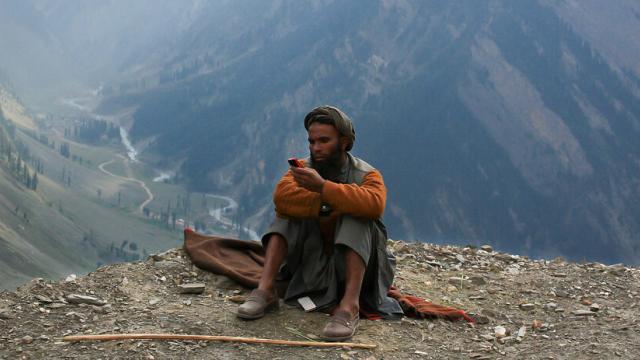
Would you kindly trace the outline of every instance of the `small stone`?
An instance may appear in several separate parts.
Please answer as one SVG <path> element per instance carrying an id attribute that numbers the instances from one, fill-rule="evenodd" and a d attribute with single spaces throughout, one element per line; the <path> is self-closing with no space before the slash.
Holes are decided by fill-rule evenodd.
<path id="1" fill-rule="evenodd" d="M 205 288 L 205 284 L 203 283 L 191 283 L 189 284 L 183 284 L 178 286 L 180 290 L 180 293 L 185 294 L 201 294 L 204 292 Z"/>
<path id="2" fill-rule="evenodd" d="M 418 355 L 425 356 L 429 355 L 429 353 L 422 351 L 416 350 L 414 353 Z"/>
<path id="3" fill-rule="evenodd" d="M 533 328 L 531 329 L 535 331 L 539 329 L 543 326 L 543 325 L 542 321 L 536 319 L 534 320 L 533 321 L 531 327 Z"/>
<path id="4" fill-rule="evenodd" d="M 74 304 L 88 304 L 93 305 L 102 306 L 106 304 L 106 302 L 102 300 L 95 297 L 91 296 L 76 294 L 70 294 L 65 297 L 65 298 L 67 302 Z"/>
<path id="5" fill-rule="evenodd" d="M 557 303 L 550 302 L 543 305 L 543 308 L 548 311 L 552 311 L 556 309 L 557 307 Z"/>
<path id="6" fill-rule="evenodd" d="M 14 316 L 8 312 L 4 311 L 0 311 L 0 319 L 7 320 L 9 320 L 14 318 Z"/>
<path id="7" fill-rule="evenodd" d="M 595 316 L 596 314 L 596 313 L 589 310 L 575 310 L 571 312 L 572 315 L 577 316 Z"/>
<path id="8" fill-rule="evenodd" d="M 162 260 L 164 261 L 158 261 L 154 263 L 154 267 L 159 268 L 157 269 L 162 269 L 166 270 L 167 269 L 172 269 L 180 266 L 180 264 L 174 261 Z"/>
<path id="9" fill-rule="evenodd" d="M 557 297 L 566 298 L 570 297 L 569 296 L 568 292 L 562 289 L 556 289 L 554 292 L 556 296 Z"/>
<path id="10" fill-rule="evenodd" d="M 21 338 L 20 342 L 23 344 L 29 344 L 33 342 L 33 338 L 31 336 L 27 335 L 22 338 Z"/>
<path id="11" fill-rule="evenodd" d="M 519 328 L 516 338 L 516 341 L 521 342 L 524 337 L 526 334 L 526 328 L 527 327 L 523 326 Z"/>
<path id="12" fill-rule="evenodd" d="M 580 302 L 581 302 L 581 304 L 588 306 L 592 304 L 593 303 L 591 299 L 589 298 L 582 298 Z"/>
<path id="13" fill-rule="evenodd" d="M 443 268 L 441 267 L 443 267 L 442 263 L 439 262 L 434 260 L 426 260 L 425 263 L 433 267 Z"/>
<path id="14" fill-rule="evenodd" d="M 505 270 L 508 274 L 513 275 L 518 275 L 520 274 L 520 270 L 519 267 L 513 265 L 508 267 Z"/>
<path id="15" fill-rule="evenodd" d="M 479 248 L 482 250 L 489 253 L 493 252 L 493 248 L 489 245 L 485 244 L 486 245 L 483 245 Z"/>
<path id="16" fill-rule="evenodd" d="M 507 334 L 506 328 L 505 328 L 502 326 L 496 326 L 494 329 L 495 337 L 498 338 L 502 338 L 506 336 Z"/>
<path id="17" fill-rule="evenodd" d="M 242 304 L 243 303 L 246 301 L 246 296 L 242 295 L 234 295 L 227 298 L 228 300 L 234 303 Z"/>
<path id="18" fill-rule="evenodd" d="M 556 308 L 554 311 L 557 313 L 561 313 L 565 311 L 565 309 L 563 308 Z"/>
<path id="19" fill-rule="evenodd" d="M 84 322 L 86 320 L 86 316 L 84 314 L 72 311 L 65 314 L 65 316 L 68 316 L 79 320 L 82 322 Z"/>
<path id="20" fill-rule="evenodd" d="M 393 251 L 398 254 L 406 253 L 410 251 L 410 250 L 409 246 L 405 243 L 401 241 L 398 241 L 393 247 Z"/>
<path id="21" fill-rule="evenodd" d="M 480 338 L 486 341 L 487 341 L 491 342 L 495 340 L 495 337 L 491 335 L 487 334 L 484 334 L 480 335 Z"/>
<path id="22" fill-rule="evenodd" d="M 157 262 L 164 260 L 163 254 L 152 254 L 148 257 L 150 258 Z"/>
<path id="23" fill-rule="evenodd" d="M 530 311 L 534 309 L 535 307 L 535 305 L 531 303 L 524 303 L 519 305 L 519 308 L 524 311 Z"/>
<path id="24" fill-rule="evenodd" d="M 148 305 L 152 305 L 152 306 L 157 304 L 160 303 L 161 299 L 157 298 L 153 298 L 151 299 L 150 299 L 148 303 L 150 304 Z"/>
<path id="25" fill-rule="evenodd" d="M 65 282 L 73 282 L 77 279 L 77 275 L 75 274 L 71 274 L 69 275 L 65 278 Z"/>
<path id="26" fill-rule="evenodd" d="M 563 278 L 567 277 L 567 274 L 565 273 L 555 272 L 557 273 L 552 273 L 551 276 L 556 277 Z"/>
<path id="27" fill-rule="evenodd" d="M 49 298 L 45 296 L 41 295 L 37 295 L 33 296 L 40 302 L 45 303 L 51 303 L 54 301 Z"/>
<path id="28" fill-rule="evenodd" d="M 473 353 L 468 356 L 472 359 L 479 360 L 487 360 L 492 359 L 491 357 L 483 354 L 475 353 Z"/>
<path id="29" fill-rule="evenodd" d="M 463 263 L 467 262 L 466 261 L 465 257 L 464 256 L 460 254 L 456 254 L 455 257 L 458 261 L 458 262 Z"/>
<path id="30" fill-rule="evenodd" d="M 600 311 L 601 308 L 599 304 L 595 303 L 593 303 L 592 305 L 591 303 L 590 309 L 592 312 L 596 312 Z"/>
<path id="31" fill-rule="evenodd" d="M 470 282 L 475 285 L 485 285 L 486 283 L 486 281 L 484 277 L 480 276 L 471 276 L 469 279 Z"/>

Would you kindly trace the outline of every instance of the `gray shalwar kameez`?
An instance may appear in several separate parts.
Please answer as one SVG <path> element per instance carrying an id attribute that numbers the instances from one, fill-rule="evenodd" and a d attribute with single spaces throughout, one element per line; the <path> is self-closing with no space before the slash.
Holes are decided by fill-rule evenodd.
<path id="1" fill-rule="evenodd" d="M 319 310 L 327 310 L 338 304 L 343 295 L 345 278 L 344 247 L 351 248 L 362 258 L 366 266 L 360 298 L 361 304 L 367 311 L 378 313 L 384 317 L 400 315 L 402 311 L 397 301 L 387 296 L 387 292 L 392 283 L 394 274 L 394 259 L 386 249 L 387 234 L 384 225 L 378 221 L 343 215 L 338 219 L 335 229 L 334 251 L 327 255 L 323 249 L 323 240 L 317 219 L 276 218 L 262 238 L 264 248 L 272 234 L 280 234 L 287 241 L 288 253 L 279 273 L 279 279 L 290 280 L 284 299 L 288 304 L 297 305 L 297 299 L 304 296 L 309 296 Z M 349 154 L 349 158 L 336 182 L 361 184 L 364 175 L 368 172 L 374 170 L 369 164 Z M 305 163 L 312 167 L 308 158 Z"/>

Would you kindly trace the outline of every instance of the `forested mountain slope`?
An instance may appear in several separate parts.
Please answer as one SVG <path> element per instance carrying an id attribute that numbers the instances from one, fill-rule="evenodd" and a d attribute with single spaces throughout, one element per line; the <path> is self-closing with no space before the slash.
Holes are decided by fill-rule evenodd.
<path id="1" fill-rule="evenodd" d="M 260 230 L 271 220 L 270 194 L 276 181 L 286 168 L 286 157 L 307 153 L 302 118 L 312 106 L 329 103 L 341 107 L 354 119 L 358 138 L 353 152 L 381 169 L 390 192 L 385 218 L 392 237 L 437 242 L 471 243 L 489 242 L 504 250 L 538 256 L 564 255 L 571 258 L 636 263 L 640 261 L 640 143 L 635 141 L 640 131 L 640 37 L 640 5 L 633 0 L 616 2 L 543 0 L 523 2 L 357 1 L 248 1 L 140 3 L 128 11 L 116 2 L 105 2 L 98 6 L 65 7 L 63 2 L 30 1 L 20 9 L 39 14 L 38 38 L 55 39 L 65 57 L 74 54 L 85 79 L 90 79 L 104 99 L 99 110 L 105 113 L 132 108 L 131 133 L 137 142 L 148 146 L 142 156 L 158 166 L 181 167 L 177 181 L 185 181 L 193 190 L 222 192 L 237 196 L 247 223 Z M 2 4 L 11 10 L 12 2 Z"/>
<path id="2" fill-rule="evenodd" d="M 124 97 L 140 96 L 132 132 L 137 139 L 155 138 L 153 150 L 172 161 L 182 161 L 183 178 L 195 188 L 223 190 L 242 195 L 247 215 L 258 212 L 258 224 L 269 222 L 269 196 L 274 183 L 286 167 L 283 159 L 290 155 L 305 155 L 305 137 L 301 122 L 305 113 L 316 104 L 331 103 L 339 106 L 354 118 L 359 136 L 354 151 L 380 168 L 390 189 L 387 216 L 392 235 L 428 241 L 463 242 L 487 241 L 505 249 L 537 255 L 563 254 L 575 258 L 637 262 L 640 255 L 639 142 L 635 141 L 640 130 L 639 73 L 635 53 L 640 46 L 635 36 L 603 36 L 640 31 L 639 18 L 621 15 L 639 11 L 636 2 L 618 2 L 607 5 L 613 9 L 602 13 L 597 2 L 485 2 L 459 3 L 382 1 L 374 4 L 330 2 L 258 4 L 260 17 L 237 10 L 221 19 L 204 8 L 156 79 L 158 85 L 140 91 L 130 82 Z"/>

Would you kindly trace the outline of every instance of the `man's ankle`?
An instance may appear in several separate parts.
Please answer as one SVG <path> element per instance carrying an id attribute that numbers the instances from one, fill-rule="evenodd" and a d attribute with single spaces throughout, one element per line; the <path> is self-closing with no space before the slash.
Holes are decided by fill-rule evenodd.
<path id="1" fill-rule="evenodd" d="M 262 285 L 262 284 L 258 286 L 258 290 L 259 289 L 266 292 L 266 293 L 273 294 L 275 293 L 275 289 L 273 284 L 268 284 Z"/>
<path id="2" fill-rule="evenodd" d="M 355 317 L 358 313 L 359 315 L 359 305 L 347 304 L 340 304 L 336 310 L 336 311 L 340 310 L 348 312 L 353 317 Z"/>

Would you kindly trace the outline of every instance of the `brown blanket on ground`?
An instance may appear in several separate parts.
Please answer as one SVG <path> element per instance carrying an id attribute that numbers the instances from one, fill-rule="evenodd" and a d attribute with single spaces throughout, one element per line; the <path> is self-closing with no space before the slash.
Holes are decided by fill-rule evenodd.
<path id="1" fill-rule="evenodd" d="M 194 264 L 201 269 L 210 271 L 214 273 L 226 276 L 244 286 L 250 288 L 256 288 L 260 278 L 264 262 L 264 250 L 260 242 L 221 238 L 199 234 L 188 228 L 184 230 L 184 248 Z M 403 294 L 396 288 L 392 287 L 387 294 L 399 302 L 407 316 L 422 318 L 442 317 L 451 320 L 465 319 L 470 322 L 474 321 L 462 310 L 435 304 L 418 297 Z M 375 314 L 365 313 L 366 317 L 370 319 L 381 318 Z"/>

